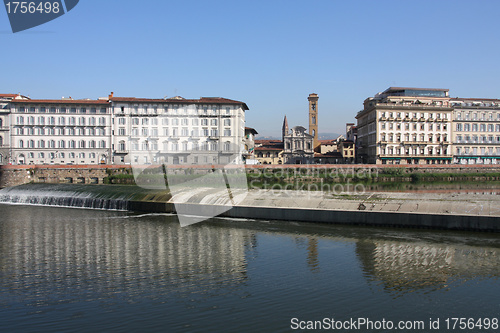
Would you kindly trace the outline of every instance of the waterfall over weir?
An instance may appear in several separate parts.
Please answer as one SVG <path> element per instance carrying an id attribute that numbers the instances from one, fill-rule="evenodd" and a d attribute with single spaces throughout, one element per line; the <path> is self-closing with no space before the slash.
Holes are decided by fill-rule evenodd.
<path id="1" fill-rule="evenodd" d="M 35 205 L 68 207 L 94 209 L 113 210 L 128 210 L 130 201 L 137 195 L 138 191 L 137 187 L 133 186 L 116 186 L 94 185 L 62 184 L 25 184 L 0 190 L 0 203 L 26 205 Z"/>

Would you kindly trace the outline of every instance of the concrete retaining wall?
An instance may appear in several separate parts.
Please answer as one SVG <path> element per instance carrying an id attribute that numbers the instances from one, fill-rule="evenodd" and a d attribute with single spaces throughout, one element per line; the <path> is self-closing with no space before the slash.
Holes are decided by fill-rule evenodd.
<path id="1" fill-rule="evenodd" d="M 371 226 L 378 227 L 391 227 L 416 228 L 470 231 L 493 232 L 500 232 L 500 218 L 488 216 L 466 215 L 424 214 L 417 213 L 349 211 L 295 208 L 235 206 L 218 216 L 237 218 L 292 221 L 318 223 Z M 131 202 L 130 209 L 134 211 L 175 213 L 175 206 L 171 203 L 139 202 Z M 188 204 L 176 204 L 193 211 L 204 211 L 208 216 L 215 207 L 210 205 Z"/>

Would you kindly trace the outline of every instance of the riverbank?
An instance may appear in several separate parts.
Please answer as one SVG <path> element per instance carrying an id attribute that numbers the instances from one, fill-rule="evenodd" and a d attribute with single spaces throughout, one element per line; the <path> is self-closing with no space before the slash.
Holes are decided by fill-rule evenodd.
<path id="1" fill-rule="evenodd" d="M 459 230 L 500 232 L 500 188 L 480 188 L 476 187 L 467 189 L 431 189 L 427 187 L 416 191 L 394 192 L 366 191 L 361 187 L 351 187 L 349 192 L 271 189 L 231 189 L 230 193 L 226 188 L 213 188 L 191 187 L 182 189 L 172 195 L 168 190 L 149 190 L 132 185 L 35 184 L 27 184 L 0 190 L 0 202 L 33 205 L 48 205 L 100 209 L 116 209 L 140 212 L 171 213 L 177 212 L 209 218 L 216 216 L 270 220 L 298 221 L 305 222 L 337 224 Z"/>
<path id="2" fill-rule="evenodd" d="M 480 182 L 484 183 L 491 182 L 500 183 L 500 165 L 404 165 L 400 166 L 390 165 L 363 165 L 359 164 L 335 165 L 248 165 L 244 166 L 250 187 L 266 189 L 271 188 L 276 184 L 284 185 L 291 184 L 333 184 L 351 182 L 359 182 L 378 188 L 382 185 L 400 184 L 404 183 L 409 184 L 421 182 Z M 29 183 L 74 184 L 135 184 L 134 169 L 129 165 L 2 165 L 0 169 L 0 188 L 9 187 Z M 170 165 L 166 166 L 145 166 L 146 170 L 141 177 L 153 183 L 168 181 L 179 177 L 185 180 L 190 177 L 194 178 L 204 175 L 221 173 L 223 169 L 229 172 L 233 168 L 240 172 L 243 166 L 223 165 Z M 168 173 L 168 180 L 164 173 Z"/>

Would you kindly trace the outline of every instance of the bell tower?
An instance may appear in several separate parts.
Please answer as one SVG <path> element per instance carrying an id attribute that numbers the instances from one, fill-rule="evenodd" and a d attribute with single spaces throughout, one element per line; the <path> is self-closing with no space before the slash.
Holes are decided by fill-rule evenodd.
<path id="1" fill-rule="evenodd" d="M 310 134 L 314 137 L 313 141 L 313 145 L 314 149 L 319 145 L 318 136 L 318 100 L 319 98 L 317 94 L 313 93 L 311 93 L 308 98 L 309 104 L 309 134 Z"/>

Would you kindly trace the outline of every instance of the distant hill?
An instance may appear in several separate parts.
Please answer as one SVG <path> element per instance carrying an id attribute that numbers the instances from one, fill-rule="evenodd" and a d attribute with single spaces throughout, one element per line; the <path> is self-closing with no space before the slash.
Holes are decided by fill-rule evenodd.
<path id="1" fill-rule="evenodd" d="M 258 136 L 254 138 L 256 139 L 254 140 L 279 140 L 283 139 L 281 137 L 269 136 Z"/>
<path id="2" fill-rule="evenodd" d="M 318 139 L 321 140 L 331 140 L 335 139 L 340 136 L 340 134 L 334 133 L 318 133 Z"/>
<path id="3" fill-rule="evenodd" d="M 335 139 L 340 136 L 340 134 L 334 133 L 318 133 L 318 139 L 321 140 L 331 140 Z M 258 136 L 254 139 L 259 140 L 281 140 L 281 137 L 271 136 Z"/>

